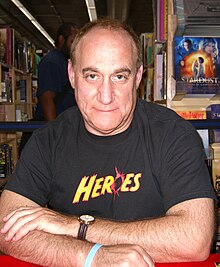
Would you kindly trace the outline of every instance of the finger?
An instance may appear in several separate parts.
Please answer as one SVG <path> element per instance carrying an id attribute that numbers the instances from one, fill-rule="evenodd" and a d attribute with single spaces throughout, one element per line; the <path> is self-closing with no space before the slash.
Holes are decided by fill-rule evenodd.
<path id="1" fill-rule="evenodd" d="M 147 265 L 149 267 L 154 267 L 155 265 L 154 261 L 151 257 L 146 251 L 146 250 L 139 246 L 135 248 L 138 250 L 136 251 L 140 251 L 139 252 L 142 256 L 144 260 L 144 261 Z"/>
<path id="2" fill-rule="evenodd" d="M 22 238 L 30 232 L 34 230 L 44 230 L 44 224 L 47 220 L 48 215 L 51 215 L 50 212 L 44 212 L 48 210 L 41 210 L 43 209 L 39 210 L 34 213 L 27 216 L 26 220 L 23 220 L 23 223 L 21 223 L 21 227 L 17 229 L 12 239 L 14 241 L 20 240 Z M 49 230 L 45 230 L 45 232 L 50 232 Z M 56 233 L 54 230 L 54 234 Z M 51 224 L 50 226 L 52 226 Z"/>
<path id="3" fill-rule="evenodd" d="M 19 232 L 21 228 L 24 228 L 25 230 L 26 225 L 31 222 L 38 218 L 39 217 L 41 213 L 39 212 L 34 212 L 36 213 L 32 213 L 16 218 L 16 220 L 15 221 L 13 217 L 7 221 L 5 225 L 2 229 L 1 232 L 3 233 L 7 233 L 5 240 L 7 240 L 8 241 L 13 239 L 15 235 Z M 35 224 L 34 223 L 31 227 L 31 223 L 29 227 L 32 231 L 33 230 L 38 226 Z M 28 232 L 28 229 L 27 230 Z"/>
<path id="4" fill-rule="evenodd" d="M 16 214 L 20 214 L 20 212 L 24 212 L 23 214 L 25 214 L 26 211 L 27 213 L 27 214 L 31 212 L 33 210 L 38 208 L 27 206 L 24 207 L 21 207 L 11 212 L 3 218 L 3 222 L 4 220 L 5 222 L 10 219 L 10 218 Z M 22 217 L 22 213 L 21 214 Z"/>
<path id="5" fill-rule="evenodd" d="M 35 208 L 34 210 L 29 208 L 21 208 L 17 210 L 16 210 L 4 217 L 5 219 L 5 223 L 2 229 L 1 228 L 1 233 L 5 233 L 11 228 L 13 224 L 15 224 L 18 219 L 25 216 L 35 213 L 36 213 L 37 210 Z"/>
<path id="6" fill-rule="evenodd" d="M 30 220 L 28 217 L 26 220 L 26 217 L 21 217 L 23 218 L 20 218 L 11 226 L 7 232 L 6 237 L 5 235 L 5 240 L 8 241 L 12 240 L 13 239 L 16 240 L 16 238 L 14 239 L 15 235 L 20 231 L 21 231 L 22 228 L 24 230 L 22 231 L 27 233 L 29 232 L 28 228 L 25 232 L 26 225 L 30 222 Z M 34 225 L 32 227 L 33 229 L 31 230 L 34 230 Z"/>
<path id="7" fill-rule="evenodd" d="M 20 208 L 15 210 L 11 212 L 3 218 L 3 221 L 6 221 L 12 217 L 16 212 L 26 209 L 29 209 L 26 207 L 22 207 Z"/>
<path id="8" fill-rule="evenodd" d="M 30 232 L 37 229 L 39 225 L 38 219 L 36 219 L 31 221 L 30 221 L 24 225 L 16 232 L 11 240 L 13 241 L 17 241 L 21 239 L 25 236 Z"/>
<path id="9" fill-rule="evenodd" d="M 150 267 L 154 267 L 155 266 L 155 262 L 154 261 L 150 256 L 148 253 L 144 253 L 143 256 L 143 257 L 145 261 L 148 265 Z"/>

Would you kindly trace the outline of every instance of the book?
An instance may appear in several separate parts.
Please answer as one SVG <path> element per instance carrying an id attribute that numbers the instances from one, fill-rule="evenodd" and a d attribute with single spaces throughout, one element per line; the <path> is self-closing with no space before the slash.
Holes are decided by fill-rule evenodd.
<path id="1" fill-rule="evenodd" d="M 7 63 L 5 64 L 13 65 L 14 63 L 14 29 L 10 28 L 11 27 L 8 27 L 4 28 L 0 28 L 0 62 Z"/>
<path id="2" fill-rule="evenodd" d="M 164 28 L 165 30 L 164 23 L 165 22 L 164 17 L 165 13 L 164 8 L 164 0 L 159 0 L 159 4 L 160 6 L 159 10 L 160 14 L 160 18 L 159 23 L 160 23 L 159 27 L 160 27 L 159 35 L 159 39 L 160 41 L 164 41 Z"/>
<path id="3" fill-rule="evenodd" d="M 0 178 L 5 178 L 12 173 L 12 147 L 8 144 L 1 144 L 0 147 Z"/>
<path id="4" fill-rule="evenodd" d="M 153 99 L 154 101 L 158 101 L 166 99 L 166 53 L 167 52 L 163 51 L 160 53 L 155 55 L 154 72 L 154 84 Z"/>
<path id="5" fill-rule="evenodd" d="M 5 28 L 0 28 L 0 62 L 6 63 L 7 47 L 7 41 L 6 43 L 7 36 L 7 32 Z"/>
<path id="6" fill-rule="evenodd" d="M 180 36 L 174 36 L 174 64 L 175 70 L 174 70 L 176 82 L 176 94 L 216 94 L 220 93 L 220 55 L 219 51 L 220 47 L 220 38 L 216 37 L 202 37 Z"/>
<path id="7" fill-rule="evenodd" d="M 213 185 L 215 190 L 218 197 L 218 203 L 219 201 L 218 205 L 220 204 L 219 199 L 220 201 L 220 158 L 218 159 L 213 159 L 212 162 L 212 175 Z"/>
<path id="8" fill-rule="evenodd" d="M 211 146 L 213 150 L 214 159 L 220 159 L 220 143 L 212 143 Z M 220 166 L 219 167 L 220 169 Z"/>
<path id="9" fill-rule="evenodd" d="M 213 104 L 207 107 L 207 118 L 210 119 L 220 119 L 220 104 Z M 211 138 L 211 142 L 216 143 L 220 143 L 220 129 L 211 129 L 210 132 Z"/>
<path id="10" fill-rule="evenodd" d="M 207 118 L 206 111 L 198 110 L 177 110 L 176 113 L 180 116 L 187 120 L 196 120 L 205 119 Z"/>
<path id="11" fill-rule="evenodd" d="M 28 43 L 25 41 L 21 42 L 17 42 L 16 46 L 17 50 L 17 54 L 16 52 L 17 57 L 16 61 L 17 63 L 17 67 L 20 71 L 21 70 L 25 72 L 29 72 L 28 57 Z"/>
<path id="12" fill-rule="evenodd" d="M 163 41 L 167 40 L 168 34 L 168 0 L 157 0 L 156 7 L 156 37 L 157 41 Z"/>
<path id="13" fill-rule="evenodd" d="M 18 80 L 17 83 L 17 89 L 19 92 L 19 99 L 17 99 L 21 102 L 25 102 L 27 100 L 26 91 L 26 80 Z"/>
<path id="14" fill-rule="evenodd" d="M 212 151 L 210 147 L 210 143 L 209 130 L 207 129 L 197 129 L 197 131 L 200 136 L 202 140 L 205 154 L 206 155 L 206 159 L 211 159 L 212 157 Z"/>
<path id="15" fill-rule="evenodd" d="M 152 68 L 148 68 L 147 71 L 147 75 L 146 88 L 146 92 L 145 97 L 146 101 L 153 101 L 153 97 L 154 85 L 154 69 Z"/>
<path id="16" fill-rule="evenodd" d="M 163 54 L 157 54 L 155 58 L 155 67 L 154 84 L 154 101 L 158 100 L 162 100 L 163 98 Z"/>
<path id="17" fill-rule="evenodd" d="M 148 67 L 152 67 L 153 65 L 154 58 L 153 56 L 154 38 L 154 34 L 151 32 L 147 33 L 142 33 L 140 36 L 141 43 L 142 55 L 142 61 L 144 69 L 146 69 Z"/>
<path id="18" fill-rule="evenodd" d="M 168 0 L 164 0 L 164 40 L 167 40 L 168 38 Z"/>
<path id="19" fill-rule="evenodd" d="M 220 143 L 220 129 L 211 129 L 210 132 L 211 138 L 211 142 L 218 143 Z"/>
<path id="20" fill-rule="evenodd" d="M 213 104 L 207 107 L 207 118 L 212 119 L 220 119 L 220 104 Z"/>

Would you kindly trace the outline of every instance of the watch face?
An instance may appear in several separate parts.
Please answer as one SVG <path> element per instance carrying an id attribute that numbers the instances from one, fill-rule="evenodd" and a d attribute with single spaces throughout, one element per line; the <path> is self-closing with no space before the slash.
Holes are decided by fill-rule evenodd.
<path id="1" fill-rule="evenodd" d="M 80 219 L 83 223 L 89 224 L 93 222 L 95 220 L 93 216 L 89 215 L 82 215 L 81 214 Z"/>

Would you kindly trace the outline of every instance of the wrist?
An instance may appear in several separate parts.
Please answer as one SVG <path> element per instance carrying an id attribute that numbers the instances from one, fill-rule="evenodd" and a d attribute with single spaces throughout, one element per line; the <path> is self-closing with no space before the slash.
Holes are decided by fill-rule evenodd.
<path id="1" fill-rule="evenodd" d="M 87 215 L 82 215 L 78 217 L 79 225 L 78 233 L 77 235 L 77 239 L 84 240 L 86 240 L 86 235 L 89 225 L 92 225 L 94 223 L 95 219 L 93 216 L 89 215 L 85 214 Z"/>
<path id="2" fill-rule="evenodd" d="M 96 255 L 98 251 L 102 246 L 101 244 L 97 243 L 96 244 L 95 243 L 89 252 L 86 258 L 85 262 L 84 267 L 91 267 L 92 265 L 92 261 L 93 263 L 94 258 Z"/>

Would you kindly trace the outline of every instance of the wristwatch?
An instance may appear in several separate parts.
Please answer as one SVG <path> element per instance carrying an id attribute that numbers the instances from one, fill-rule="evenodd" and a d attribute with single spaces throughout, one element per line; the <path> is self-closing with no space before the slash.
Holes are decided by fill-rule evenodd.
<path id="1" fill-rule="evenodd" d="M 89 225 L 93 224 L 95 220 L 95 218 L 93 216 L 89 215 L 82 215 L 78 217 L 78 220 L 80 224 L 78 232 L 78 234 L 77 238 L 81 240 L 85 240 L 87 230 Z"/>

